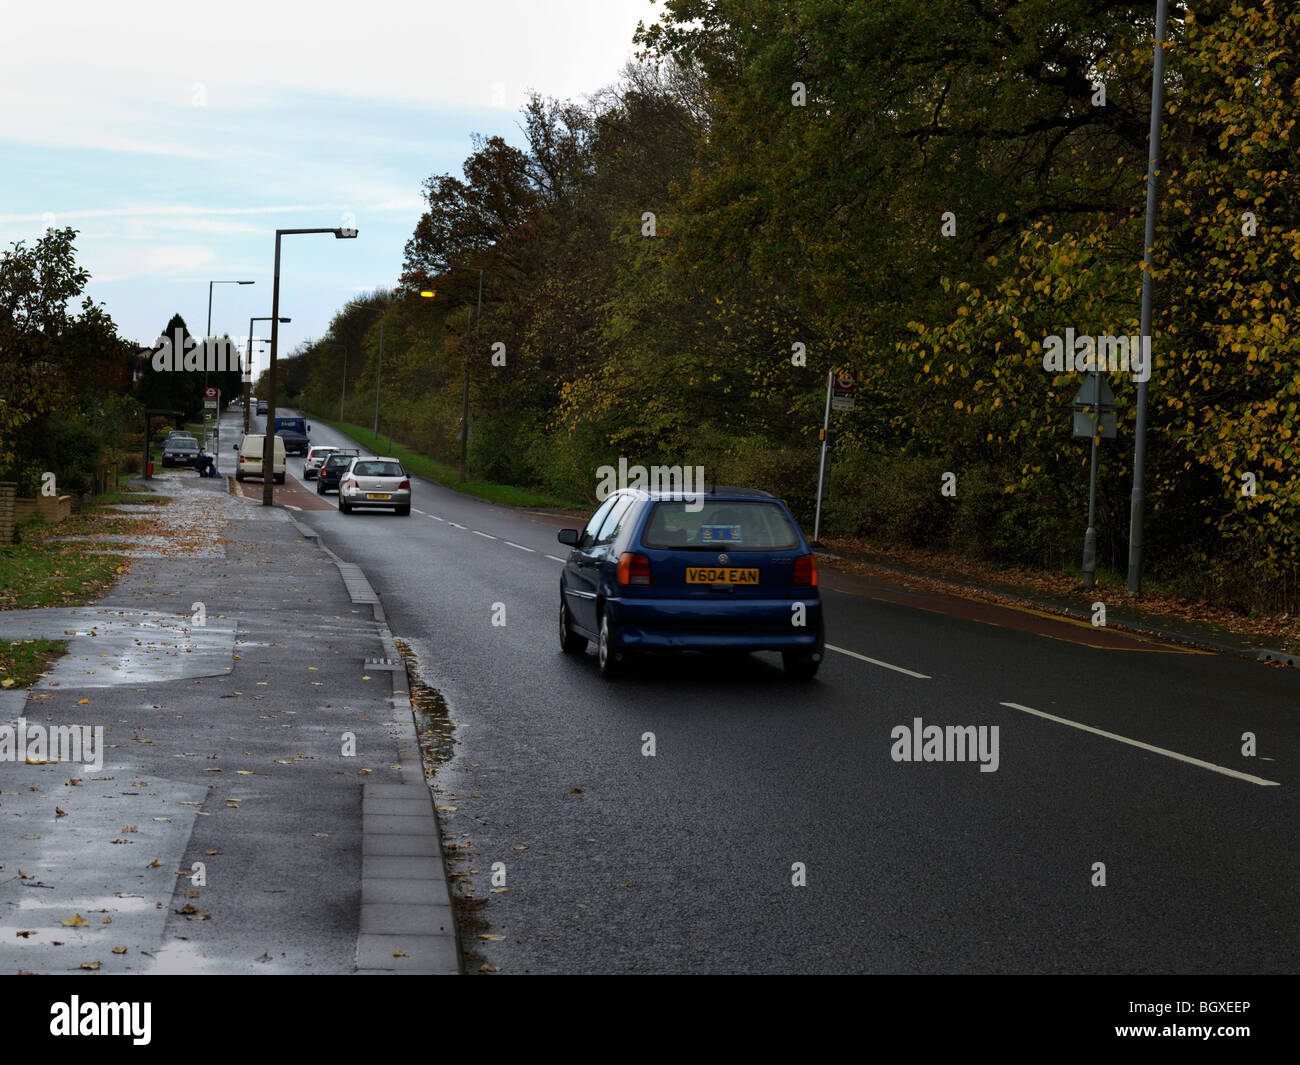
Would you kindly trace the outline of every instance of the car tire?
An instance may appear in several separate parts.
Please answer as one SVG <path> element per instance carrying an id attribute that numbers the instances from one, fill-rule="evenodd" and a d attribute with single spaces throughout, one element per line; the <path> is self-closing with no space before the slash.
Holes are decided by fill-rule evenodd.
<path id="1" fill-rule="evenodd" d="M 316 488 L 317 494 L 324 495 L 325 491 L 324 487 L 322 483 L 318 481 Z"/>
<path id="2" fill-rule="evenodd" d="M 818 671 L 823 653 L 819 650 L 812 652 L 782 652 L 783 665 L 786 672 L 792 679 L 803 680 L 812 679 Z"/>
<path id="3" fill-rule="evenodd" d="M 602 612 L 600 624 L 598 647 L 598 664 L 600 676 L 605 679 L 612 679 L 618 676 L 623 670 L 623 660 L 625 652 L 618 650 L 614 645 L 614 634 L 609 623 L 607 612 Z"/>
<path id="4" fill-rule="evenodd" d="M 274 482 L 277 484 L 285 484 L 285 475 L 281 474 L 282 475 L 273 475 Z"/>
<path id="5" fill-rule="evenodd" d="M 411 508 L 409 505 L 395 508 L 398 516 L 409 516 L 411 512 Z"/>
<path id="6" fill-rule="evenodd" d="M 352 509 L 345 499 L 341 497 L 341 492 L 338 507 L 340 513 L 346 515 L 351 514 Z"/>
<path id="7" fill-rule="evenodd" d="M 242 482 L 244 479 L 242 472 L 238 472 L 234 475 L 237 482 Z"/>
<path id="8" fill-rule="evenodd" d="M 561 597 L 559 617 L 560 642 L 562 653 L 570 655 L 585 652 L 588 642 L 586 638 L 574 633 L 570 627 L 567 608 Z"/>

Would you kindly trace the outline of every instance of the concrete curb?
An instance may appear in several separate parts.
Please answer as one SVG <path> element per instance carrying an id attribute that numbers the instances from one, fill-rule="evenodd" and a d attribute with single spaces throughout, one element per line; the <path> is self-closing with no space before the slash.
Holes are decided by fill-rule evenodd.
<path id="1" fill-rule="evenodd" d="M 1129 619 L 1112 620 L 1108 617 L 1106 627 L 1155 637 L 1168 642 L 1253 660 L 1276 661 L 1295 668 L 1300 668 L 1300 655 L 1282 650 L 1233 644 L 1216 641 L 1197 634 L 1175 631 Z M 918 571 L 848 555 L 840 555 L 814 547 L 815 554 L 825 558 L 865 565 L 890 573 L 926 580 L 993 596 L 1076 620 L 1091 621 L 1090 613 L 1044 600 L 1036 599 L 967 582 L 949 579 Z"/>
<path id="2" fill-rule="evenodd" d="M 289 520 L 304 538 L 313 542 L 335 564 L 354 603 L 371 605 L 383 644 L 384 658 L 366 660 L 363 670 L 388 672 L 391 684 L 390 703 L 398 733 L 398 749 L 401 760 L 400 783 L 366 784 L 363 789 L 361 916 L 357 950 L 358 974 L 460 975 L 462 971 L 460 947 L 446 870 L 440 827 L 433 806 L 433 795 L 425 779 L 404 662 L 388 627 L 380 599 L 357 564 L 345 562 L 321 542 L 318 533 L 290 514 Z"/>

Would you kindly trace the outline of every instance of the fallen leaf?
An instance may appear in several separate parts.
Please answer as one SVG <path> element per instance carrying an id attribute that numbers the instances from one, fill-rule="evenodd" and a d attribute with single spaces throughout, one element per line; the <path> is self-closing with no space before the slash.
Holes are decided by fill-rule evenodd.
<path id="1" fill-rule="evenodd" d="M 122 947 L 117 947 L 111 949 L 113 954 L 121 955 L 126 953 L 128 948 L 124 946 Z"/>
<path id="2" fill-rule="evenodd" d="M 482 966 L 481 964 L 479 971 L 484 972 L 498 972 L 499 968 L 490 964 L 485 962 Z"/>
<path id="3" fill-rule="evenodd" d="M 77 927 L 88 926 L 89 922 L 87 921 L 78 914 L 74 914 L 73 916 L 60 922 L 61 926 L 72 927 Z"/>
<path id="4" fill-rule="evenodd" d="M 480 934 L 479 938 L 484 940 L 495 941 L 505 940 L 505 936 L 496 934 Z"/>
<path id="5" fill-rule="evenodd" d="M 16 936 L 26 938 L 28 938 L 33 935 L 36 934 L 36 930 L 21 930 L 16 932 Z"/>
<path id="6" fill-rule="evenodd" d="M 64 810 L 56 806 L 56 818 L 67 816 L 67 812 Z"/>

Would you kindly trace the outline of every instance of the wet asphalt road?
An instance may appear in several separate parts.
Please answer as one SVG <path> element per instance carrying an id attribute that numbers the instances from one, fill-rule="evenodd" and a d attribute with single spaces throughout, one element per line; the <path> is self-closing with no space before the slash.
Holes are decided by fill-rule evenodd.
<path id="1" fill-rule="evenodd" d="M 439 773 L 446 839 L 473 856 L 455 864 L 495 938 L 466 944 L 504 972 L 932 972 L 1243 973 L 1296 971 L 1300 958 L 1295 826 L 1300 675 L 1291 670 L 1155 644 L 1106 647 L 1098 634 L 995 609 L 973 618 L 963 600 L 911 602 L 875 581 L 822 570 L 829 643 L 836 647 L 811 685 L 787 681 L 776 658 L 647 660 L 615 684 L 598 678 L 593 655 L 569 659 L 558 650 L 559 519 L 492 506 L 417 479 L 413 515 L 305 510 L 300 514 L 342 558 L 361 564 L 384 602 L 393 632 L 417 651 L 425 680 L 442 691 L 457 722 L 455 759 Z M 981 773 L 979 764 L 894 761 L 894 728 L 930 724 L 998 727 L 999 768 Z M 492 892 L 491 869 L 503 862 L 507 891 Z M 319 425 L 314 443 L 344 443 L 337 433 Z M 1246 732 L 1256 736 L 1257 757 L 1241 755 Z M 652 732 L 656 754 L 641 753 Z"/>

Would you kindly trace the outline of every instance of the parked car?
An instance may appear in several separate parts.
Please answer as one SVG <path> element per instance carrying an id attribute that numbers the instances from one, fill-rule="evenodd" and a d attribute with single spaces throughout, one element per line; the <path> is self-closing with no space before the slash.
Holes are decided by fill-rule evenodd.
<path id="1" fill-rule="evenodd" d="M 236 448 L 239 452 L 236 480 L 241 482 L 249 476 L 264 479 L 263 456 L 265 441 L 265 434 L 246 434 Z M 275 483 L 284 484 L 286 468 L 284 442 L 278 435 L 275 439 L 272 473 Z"/>
<path id="2" fill-rule="evenodd" d="M 356 508 L 392 508 L 400 516 L 409 516 L 411 508 L 411 483 L 408 474 L 396 459 L 390 457 L 354 458 L 341 477 L 339 491 L 339 511 L 348 515 Z"/>
<path id="3" fill-rule="evenodd" d="M 611 494 L 582 529 L 561 529 L 557 539 L 572 548 L 560 578 L 559 632 L 562 651 L 571 655 L 585 651 L 588 640 L 597 643 L 600 675 L 613 677 L 632 653 L 644 650 L 679 651 L 779 651 L 788 674 L 809 679 L 817 672 L 824 652 L 824 626 L 816 563 L 809 545 L 784 502 L 762 491 L 714 486 L 691 500 L 671 492 L 623 489 Z"/>
<path id="4" fill-rule="evenodd" d="M 195 438 L 187 436 L 174 436 L 169 438 L 163 446 L 162 457 L 162 464 L 164 468 L 176 466 L 195 468 L 200 455 L 200 446 Z"/>
<path id="5" fill-rule="evenodd" d="M 268 400 L 257 399 L 256 413 L 259 415 L 264 415 L 268 413 Z"/>
<path id="6" fill-rule="evenodd" d="M 355 449 L 338 449 L 329 455 L 320 469 L 318 478 L 317 493 L 322 495 L 331 490 L 338 490 L 341 477 L 353 460 L 359 456 L 359 451 Z"/>
<path id="7" fill-rule="evenodd" d="M 339 448 L 332 446 L 316 445 L 309 447 L 304 464 L 304 477 L 308 480 L 315 478 L 328 455 L 339 450 Z"/>

